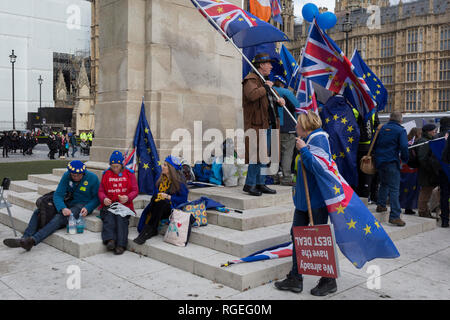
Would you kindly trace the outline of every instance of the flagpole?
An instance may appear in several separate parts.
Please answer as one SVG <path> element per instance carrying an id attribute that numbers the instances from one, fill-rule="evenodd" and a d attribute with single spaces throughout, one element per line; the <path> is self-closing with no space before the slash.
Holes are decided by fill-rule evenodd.
<path id="1" fill-rule="evenodd" d="M 202 11 L 202 12 L 207 18 L 216 28 L 234 47 L 242 56 L 260 78 L 265 82 L 267 82 L 266 81 L 259 71 L 256 68 L 243 53 L 235 44 L 232 40 L 222 29 L 210 16 L 200 5 L 197 1 L 198 0 L 192 0 L 196 5 L 198 9 Z M 283 106 L 284 108 L 295 123 L 297 123 L 297 121 L 294 116 L 290 113 L 286 106 Z M 280 99 L 279 95 L 276 92 L 271 86 L 270 90 L 273 95 L 278 99 Z"/>
<path id="2" fill-rule="evenodd" d="M 441 137 L 436 139 L 431 140 L 415 145 L 408 147 L 408 149 L 410 149 L 424 145 L 430 142 L 439 140 L 444 139 L 445 139 L 445 137 Z"/>

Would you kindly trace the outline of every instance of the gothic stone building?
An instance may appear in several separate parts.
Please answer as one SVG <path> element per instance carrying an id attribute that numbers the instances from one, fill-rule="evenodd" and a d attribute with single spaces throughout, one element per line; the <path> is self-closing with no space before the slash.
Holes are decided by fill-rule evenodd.
<path id="1" fill-rule="evenodd" d="M 355 47 L 359 50 L 364 60 L 383 82 L 389 93 L 388 104 L 385 111 L 422 112 L 445 111 L 450 110 L 450 0 L 422 0 L 405 3 L 400 2 L 395 6 L 389 6 L 386 0 L 372 1 L 336 0 L 336 13 L 338 21 L 335 27 L 327 31 L 343 51 L 347 51 L 350 58 Z M 308 23 L 304 23 L 300 26 L 295 26 L 295 38 L 287 45 L 296 57 L 300 56 L 301 49 L 304 45 L 307 37 Z M 348 34 L 348 41 L 346 41 L 346 34 L 343 30 L 343 25 L 346 20 L 346 12 L 352 25 L 352 29 Z M 371 4 L 378 5 L 378 9 L 369 13 L 366 8 Z"/>

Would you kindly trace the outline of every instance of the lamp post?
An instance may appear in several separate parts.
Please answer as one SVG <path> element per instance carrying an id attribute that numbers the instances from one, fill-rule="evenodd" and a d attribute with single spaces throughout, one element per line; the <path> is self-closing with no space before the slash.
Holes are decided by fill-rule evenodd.
<path id="1" fill-rule="evenodd" d="M 42 103 L 41 95 L 41 91 L 43 80 L 41 76 L 41 74 L 38 79 L 39 87 L 39 106 L 41 109 L 41 101 Z"/>
<path id="2" fill-rule="evenodd" d="M 352 30 L 352 23 L 350 22 L 349 15 L 350 15 L 348 11 L 346 14 L 346 18 L 342 26 L 342 31 L 346 33 L 346 41 L 345 54 L 348 58 L 348 35 Z"/>
<path id="3" fill-rule="evenodd" d="M 13 116 L 13 130 L 15 130 L 15 97 L 14 78 L 14 64 L 16 61 L 17 56 L 14 54 L 14 50 L 12 50 L 12 52 L 10 56 L 9 56 L 11 64 L 12 64 L 12 98 Z"/>

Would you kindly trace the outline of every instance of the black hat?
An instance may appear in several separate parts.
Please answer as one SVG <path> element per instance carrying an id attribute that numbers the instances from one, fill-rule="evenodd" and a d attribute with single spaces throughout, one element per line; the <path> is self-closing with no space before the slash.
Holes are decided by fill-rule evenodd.
<path id="1" fill-rule="evenodd" d="M 276 61 L 272 59 L 268 53 L 258 53 L 254 58 L 252 62 L 253 64 L 260 63 L 271 62 L 271 63 Z"/>
<path id="2" fill-rule="evenodd" d="M 425 124 L 422 128 L 422 131 L 425 132 L 431 131 L 435 129 L 436 129 L 436 125 L 431 123 L 427 123 L 429 124 Z"/>

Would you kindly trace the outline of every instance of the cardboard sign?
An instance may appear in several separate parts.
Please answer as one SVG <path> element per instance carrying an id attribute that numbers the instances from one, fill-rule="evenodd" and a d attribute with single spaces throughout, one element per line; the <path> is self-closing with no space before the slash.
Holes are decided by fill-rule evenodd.
<path id="1" fill-rule="evenodd" d="M 298 269 L 299 274 L 306 275 L 312 275 L 333 278 L 337 278 L 339 274 L 337 255 L 334 233 L 330 225 L 319 225 L 315 226 L 293 227 L 294 240 Z"/>

